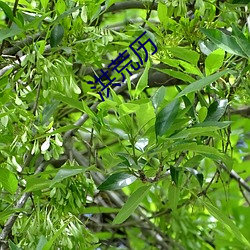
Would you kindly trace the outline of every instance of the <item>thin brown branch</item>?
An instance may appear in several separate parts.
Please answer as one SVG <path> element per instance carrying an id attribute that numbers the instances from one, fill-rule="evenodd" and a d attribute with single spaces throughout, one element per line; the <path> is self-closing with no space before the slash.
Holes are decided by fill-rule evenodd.
<path id="1" fill-rule="evenodd" d="M 229 170 L 224 163 L 220 163 L 222 164 L 219 164 L 219 167 L 226 171 L 230 176 L 233 179 L 237 181 L 239 185 L 247 191 L 250 192 L 250 186 L 246 183 L 248 182 L 243 181 L 245 180 L 243 179 L 233 170 Z"/>

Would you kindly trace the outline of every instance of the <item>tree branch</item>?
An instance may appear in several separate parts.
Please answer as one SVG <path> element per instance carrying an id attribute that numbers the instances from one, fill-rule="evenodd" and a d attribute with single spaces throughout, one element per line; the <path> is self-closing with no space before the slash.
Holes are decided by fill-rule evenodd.
<path id="1" fill-rule="evenodd" d="M 246 191 L 250 192 L 250 187 L 237 173 L 233 170 L 229 170 L 226 166 L 226 165 L 222 163 L 223 164 L 219 164 L 219 167 L 226 171 L 230 176 L 230 177 L 238 182 L 240 186 L 242 186 Z"/>
<path id="2" fill-rule="evenodd" d="M 9 217 L 9 218 L 5 224 L 0 235 L 0 243 L 8 236 L 11 231 L 12 228 L 18 216 L 17 214 L 13 214 L 13 215 Z M 31 192 L 27 192 L 26 194 L 25 192 L 17 202 L 14 208 L 15 209 L 19 209 L 23 207 L 27 201 L 29 197 L 31 194 Z M 44 171 L 44 170 L 48 164 L 48 162 L 43 162 L 43 163 L 39 165 L 34 174 L 37 174 Z"/>

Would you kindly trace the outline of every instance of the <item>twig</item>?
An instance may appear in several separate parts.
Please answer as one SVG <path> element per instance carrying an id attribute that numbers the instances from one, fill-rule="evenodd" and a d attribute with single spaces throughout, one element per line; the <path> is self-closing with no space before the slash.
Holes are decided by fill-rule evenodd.
<path id="1" fill-rule="evenodd" d="M 3 55 L 15 55 L 18 51 L 22 49 L 26 46 L 30 45 L 35 41 L 39 40 L 40 38 L 44 37 L 45 33 L 46 32 L 40 32 L 30 36 L 28 36 L 24 39 L 13 44 L 13 47 L 7 48 L 3 50 Z"/>
<path id="2" fill-rule="evenodd" d="M 147 20 L 143 22 L 145 23 L 142 24 L 142 28 L 144 28 L 146 24 L 146 21 L 150 20 L 149 19 L 152 11 L 152 9 L 155 3 L 155 0 L 153 0 L 149 10 L 147 13 L 146 19 Z"/>
<path id="3" fill-rule="evenodd" d="M 234 170 L 230 170 L 223 164 L 225 163 L 220 163 L 222 164 L 218 164 L 220 168 L 221 168 L 227 172 L 230 176 L 230 177 L 238 182 L 240 186 L 242 186 L 246 191 L 250 192 L 250 186 L 237 174 Z"/>

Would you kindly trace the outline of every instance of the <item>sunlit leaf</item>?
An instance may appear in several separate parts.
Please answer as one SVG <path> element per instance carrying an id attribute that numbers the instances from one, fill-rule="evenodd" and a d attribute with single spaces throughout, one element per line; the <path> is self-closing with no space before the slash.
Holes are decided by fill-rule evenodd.
<path id="1" fill-rule="evenodd" d="M 144 185 L 136 190 L 133 194 L 131 194 L 125 204 L 121 209 L 113 221 L 112 224 L 120 224 L 126 220 L 134 211 L 138 206 L 149 191 L 149 189 L 152 187 L 149 185 Z"/>
<path id="2" fill-rule="evenodd" d="M 194 92 L 200 90 L 210 84 L 214 82 L 224 75 L 230 72 L 229 70 L 222 70 L 224 71 L 219 72 L 201 79 L 194 82 L 189 85 L 182 91 L 176 96 L 179 97 L 180 97 L 189 93 Z"/>
<path id="3" fill-rule="evenodd" d="M 169 206 L 173 211 L 177 209 L 178 202 L 180 197 L 180 189 L 172 182 L 169 187 L 168 192 L 168 202 Z"/>
<path id="4" fill-rule="evenodd" d="M 134 95 L 136 99 L 142 91 L 147 87 L 148 83 L 148 73 L 151 63 L 150 65 L 150 60 L 148 60 L 146 64 L 146 67 L 137 84 L 136 89 Z"/>
<path id="5" fill-rule="evenodd" d="M 18 187 L 18 181 L 16 177 L 12 172 L 7 169 L 3 168 L 0 168 L 0 182 L 5 189 L 12 194 L 14 194 L 16 191 Z"/>
<path id="6" fill-rule="evenodd" d="M 220 69 L 223 64 L 225 54 L 224 50 L 220 49 L 218 49 L 209 54 L 205 61 L 205 69 L 206 75 L 210 75 Z"/>

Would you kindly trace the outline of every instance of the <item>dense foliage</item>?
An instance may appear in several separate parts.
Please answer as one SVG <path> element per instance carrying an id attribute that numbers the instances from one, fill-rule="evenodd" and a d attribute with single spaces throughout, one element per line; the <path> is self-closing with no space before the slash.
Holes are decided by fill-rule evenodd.
<path id="1" fill-rule="evenodd" d="M 0 190 L 0 249 L 35 249 L 39 250 L 62 249 L 250 249 L 250 209 L 250 172 L 249 168 L 250 126 L 249 94 L 250 20 L 247 1 L 185 0 L 154 1 L 78 0 L 9 0 L 0 2 L 0 109 Z M 115 77 L 114 84 L 102 91 L 102 86 L 95 80 L 99 77 L 105 85 Z M 116 60 L 120 54 L 129 55 L 124 62 Z M 130 59 L 132 64 L 123 69 Z"/>

